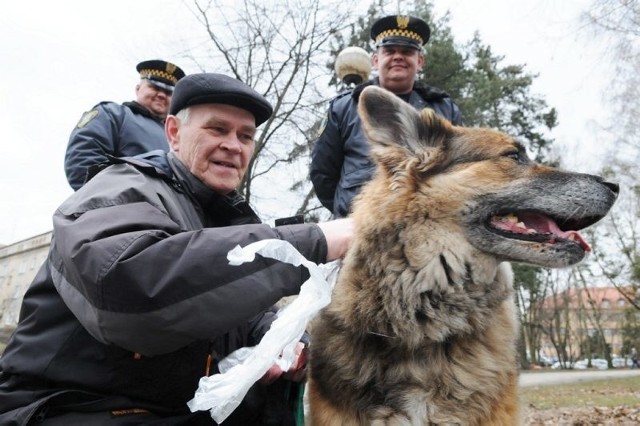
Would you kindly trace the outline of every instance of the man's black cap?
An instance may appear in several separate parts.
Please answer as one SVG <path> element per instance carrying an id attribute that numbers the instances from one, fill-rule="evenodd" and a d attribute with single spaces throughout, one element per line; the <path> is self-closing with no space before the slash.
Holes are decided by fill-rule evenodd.
<path id="1" fill-rule="evenodd" d="M 376 44 L 376 47 L 389 46 L 393 45 L 411 47 L 419 50 L 430 39 L 430 28 L 424 20 L 416 17 L 404 15 L 392 15 L 381 18 L 372 25 L 371 30 L 371 37 Z"/>
<path id="2" fill-rule="evenodd" d="M 247 110 L 253 114 L 257 126 L 268 120 L 273 111 L 271 104 L 260 94 L 252 88 L 239 80 L 222 74 L 212 73 L 199 73 L 190 75 L 180 80 L 176 86 L 171 100 L 169 113 L 174 116 L 181 110 L 193 105 L 210 103 L 227 104 Z"/>
<path id="3" fill-rule="evenodd" d="M 148 60 L 139 63 L 136 67 L 141 79 L 146 79 L 152 84 L 173 93 L 175 84 L 186 75 L 184 71 L 176 65 L 162 60 Z"/>

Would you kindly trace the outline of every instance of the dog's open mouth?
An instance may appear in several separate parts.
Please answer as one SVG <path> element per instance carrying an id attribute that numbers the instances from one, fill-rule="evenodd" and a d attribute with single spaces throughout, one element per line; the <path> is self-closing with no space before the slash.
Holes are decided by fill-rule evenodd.
<path id="1" fill-rule="evenodd" d="M 589 225 L 591 222 L 583 224 L 573 223 L 565 223 L 562 230 L 558 225 L 555 220 L 542 214 L 531 212 L 519 212 L 500 215 L 493 215 L 490 220 L 490 226 L 501 234 L 507 237 L 550 244 L 555 244 L 559 242 L 571 241 L 579 245 L 585 251 L 590 252 L 591 248 L 578 232 L 572 229 L 581 229 Z"/>

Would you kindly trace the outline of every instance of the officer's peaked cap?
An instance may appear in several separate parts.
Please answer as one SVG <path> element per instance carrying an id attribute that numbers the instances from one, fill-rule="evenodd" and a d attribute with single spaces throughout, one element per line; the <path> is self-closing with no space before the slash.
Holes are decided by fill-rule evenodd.
<path id="1" fill-rule="evenodd" d="M 397 46 L 404 46 L 414 48 L 419 50 L 429 40 L 431 31 L 427 23 L 423 20 L 416 17 L 404 15 L 392 15 L 381 18 L 374 23 L 371 28 L 371 37 L 377 47 L 396 45 Z"/>
<path id="2" fill-rule="evenodd" d="M 172 92 L 177 82 L 185 76 L 184 72 L 181 68 L 174 64 L 163 60 L 155 59 L 157 60 L 149 60 L 141 62 L 136 66 L 136 70 L 140 73 L 140 78 L 148 80 L 152 84 L 168 91 Z"/>

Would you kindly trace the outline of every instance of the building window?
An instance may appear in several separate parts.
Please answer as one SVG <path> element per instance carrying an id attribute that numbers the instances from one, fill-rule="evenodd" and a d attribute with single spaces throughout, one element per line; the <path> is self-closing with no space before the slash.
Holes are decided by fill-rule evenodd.
<path id="1" fill-rule="evenodd" d="M 617 300 L 617 306 L 620 307 L 624 307 L 626 304 L 626 300 L 622 298 L 621 298 Z"/>
<path id="2" fill-rule="evenodd" d="M 610 307 L 610 301 L 607 299 L 603 299 L 601 303 L 601 307 L 606 309 Z"/>

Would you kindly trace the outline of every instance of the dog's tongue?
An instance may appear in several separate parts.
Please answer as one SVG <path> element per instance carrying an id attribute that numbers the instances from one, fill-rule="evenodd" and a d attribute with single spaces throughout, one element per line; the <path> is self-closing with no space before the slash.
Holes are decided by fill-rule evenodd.
<path id="1" fill-rule="evenodd" d="M 552 234 L 557 237 L 578 242 L 585 251 L 590 252 L 591 248 L 588 244 L 577 231 L 562 231 L 552 219 L 546 216 L 534 213 L 520 213 L 517 217 L 512 214 L 497 218 L 497 223 L 493 223 L 499 228 L 504 229 L 514 233 L 531 234 Z"/>
<path id="2" fill-rule="evenodd" d="M 561 238 L 570 240 L 577 241 L 583 249 L 587 252 L 591 252 L 591 248 L 589 244 L 585 241 L 577 231 L 570 230 L 570 231 L 561 231 L 553 220 L 549 219 L 548 223 L 550 231 L 555 235 L 559 236 Z"/>

